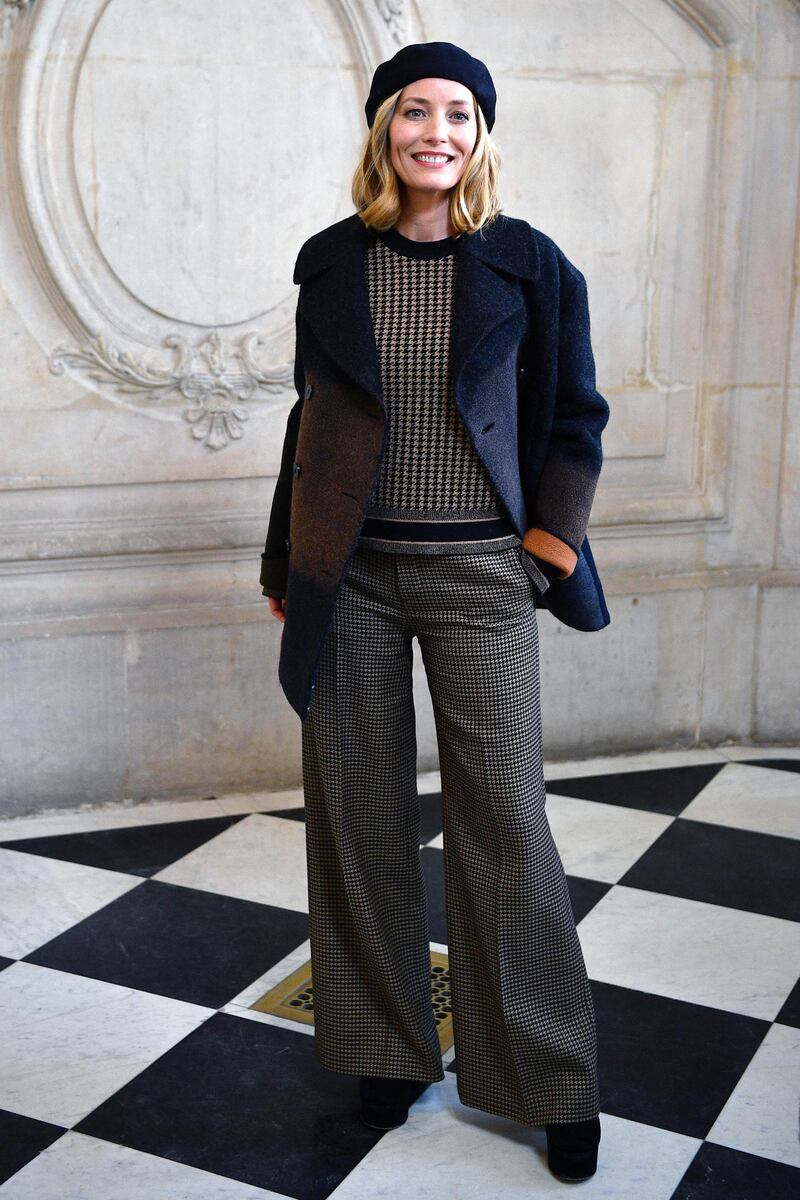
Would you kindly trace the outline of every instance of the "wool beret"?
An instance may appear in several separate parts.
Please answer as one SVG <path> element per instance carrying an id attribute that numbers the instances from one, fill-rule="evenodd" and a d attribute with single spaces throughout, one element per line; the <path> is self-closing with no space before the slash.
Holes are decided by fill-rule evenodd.
<path id="1" fill-rule="evenodd" d="M 448 42 L 435 41 L 404 46 L 390 59 L 380 64 L 375 70 L 365 109 L 368 127 L 372 127 L 376 111 L 382 101 L 395 92 L 418 79 L 439 78 L 455 80 L 464 84 L 474 95 L 483 113 L 487 126 L 491 132 L 495 119 L 496 92 L 490 73 L 484 63 L 456 45 Z"/>

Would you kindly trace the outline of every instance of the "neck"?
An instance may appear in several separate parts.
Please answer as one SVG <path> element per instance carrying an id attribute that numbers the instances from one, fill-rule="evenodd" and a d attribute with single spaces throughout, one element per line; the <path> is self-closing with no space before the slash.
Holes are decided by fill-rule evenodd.
<path id="1" fill-rule="evenodd" d="M 434 195 L 430 193 L 413 193 L 407 190 L 403 200 L 401 215 L 396 223 L 395 227 L 400 234 L 415 241 L 437 241 L 454 235 L 449 220 L 449 205 L 446 192 L 442 201 L 441 193 Z"/>

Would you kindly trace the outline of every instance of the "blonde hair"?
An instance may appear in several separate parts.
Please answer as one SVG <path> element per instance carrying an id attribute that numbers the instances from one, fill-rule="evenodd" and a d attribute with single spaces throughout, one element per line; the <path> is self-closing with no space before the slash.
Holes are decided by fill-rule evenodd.
<path id="1" fill-rule="evenodd" d="M 352 180 L 351 196 L 358 213 L 366 225 L 383 232 L 395 225 L 401 215 L 400 180 L 390 159 L 389 127 L 403 88 L 380 103 L 365 143 L 362 156 Z M 476 231 L 495 218 L 501 210 L 498 192 L 499 171 L 502 160 L 501 152 L 490 136 L 482 110 L 472 94 L 478 132 L 472 154 L 457 184 L 451 188 L 449 199 L 449 220 L 455 236 Z"/>

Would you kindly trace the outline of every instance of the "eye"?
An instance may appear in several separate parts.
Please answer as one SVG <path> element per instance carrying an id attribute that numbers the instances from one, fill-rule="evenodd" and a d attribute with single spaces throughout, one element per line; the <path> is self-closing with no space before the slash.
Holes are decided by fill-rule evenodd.
<path id="1" fill-rule="evenodd" d="M 425 111 L 417 107 L 409 110 L 406 110 L 404 115 L 408 117 L 415 113 L 420 113 Z M 464 117 L 466 123 L 469 119 L 468 114 L 462 111 L 458 111 L 450 115 Z M 461 124 L 465 122 L 457 122 Z"/>

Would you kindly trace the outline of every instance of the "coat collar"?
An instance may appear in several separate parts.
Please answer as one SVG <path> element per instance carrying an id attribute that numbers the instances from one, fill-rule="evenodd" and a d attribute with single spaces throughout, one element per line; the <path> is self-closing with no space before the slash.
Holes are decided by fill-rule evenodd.
<path id="1" fill-rule="evenodd" d="M 366 253 L 375 236 L 356 212 L 310 238 L 299 251 L 294 271 L 293 282 L 301 284 L 300 310 L 329 355 L 384 408 L 380 368 L 369 304 L 366 277 Z M 450 364 L 451 375 L 456 385 L 473 350 L 494 327 L 505 321 L 526 304 L 517 279 L 535 281 L 539 274 L 539 253 L 533 229 L 526 221 L 501 215 L 483 229 L 459 238 L 454 288 Z"/>
<path id="2" fill-rule="evenodd" d="M 462 235 L 459 239 L 464 251 L 497 269 L 526 279 L 535 280 L 539 272 L 539 253 L 531 226 L 525 221 L 499 214 L 496 219 L 475 233 Z M 354 213 L 318 233 L 306 241 L 298 255 L 292 281 L 298 285 L 331 265 L 344 255 L 358 249 L 365 249 L 375 235 L 364 223 L 358 214 Z"/>

